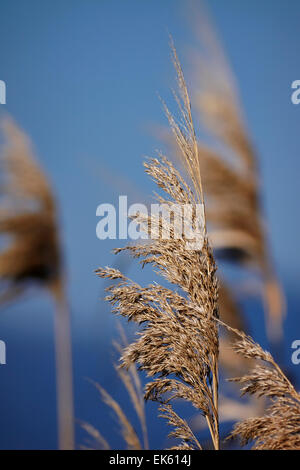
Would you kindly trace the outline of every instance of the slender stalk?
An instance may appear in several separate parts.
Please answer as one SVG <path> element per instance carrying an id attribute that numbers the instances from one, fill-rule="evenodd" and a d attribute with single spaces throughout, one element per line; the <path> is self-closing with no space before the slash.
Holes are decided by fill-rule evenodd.
<path id="1" fill-rule="evenodd" d="M 212 424 L 210 420 L 210 418 L 207 414 L 206 417 L 207 424 L 210 432 L 210 433 L 214 447 L 215 450 L 217 450 L 217 446 L 214 430 Z"/>
<path id="2" fill-rule="evenodd" d="M 144 444 L 144 449 L 147 450 L 149 449 L 149 444 L 147 428 L 145 420 L 143 418 L 142 425 L 143 438 Z"/>
<path id="3" fill-rule="evenodd" d="M 218 401 L 218 365 L 217 358 L 214 357 L 213 370 L 213 398 L 215 413 L 214 411 L 215 431 L 215 449 L 218 450 L 220 449 L 219 440 L 219 422 Z"/>
<path id="4" fill-rule="evenodd" d="M 70 316 L 67 302 L 64 296 L 60 295 L 56 297 L 55 324 L 55 344 L 56 366 L 57 411 L 58 427 L 58 442 L 60 450 L 70 450 L 74 449 L 74 423 L 73 400 L 73 385 L 72 362 L 71 341 L 70 320 Z"/>

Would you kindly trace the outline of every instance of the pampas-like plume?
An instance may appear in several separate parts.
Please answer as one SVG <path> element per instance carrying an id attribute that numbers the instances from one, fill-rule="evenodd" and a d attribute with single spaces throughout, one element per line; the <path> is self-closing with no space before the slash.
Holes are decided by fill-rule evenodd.
<path id="1" fill-rule="evenodd" d="M 0 277 L 2 282 L 0 298 L 1 303 L 14 299 L 33 283 L 37 283 L 50 292 L 56 303 L 55 322 L 57 387 L 59 445 L 60 449 L 70 449 L 74 448 L 72 374 L 69 312 L 66 305 L 58 231 L 58 226 L 55 201 L 52 191 L 46 176 L 33 158 L 28 140 L 12 121 L 6 119 L 3 128 L 7 141 L 1 160 L 2 175 L 0 221 L 0 233 L 9 238 L 0 254 Z"/>
<path id="2" fill-rule="evenodd" d="M 254 360 L 259 360 L 261 363 L 253 368 L 248 375 L 239 378 L 231 379 L 242 384 L 241 395 L 248 394 L 266 397 L 270 399 L 270 403 L 263 416 L 256 418 L 250 418 L 240 423 L 236 424 L 234 430 L 231 435 L 232 438 L 240 437 L 242 445 L 246 444 L 254 441 L 253 449 L 260 450 L 300 450 L 300 396 L 275 361 L 270 353 L 265 351 L 248 336 L 243 333 L 235 331 L 239 336 L 239 340 L 235 343 L 234 348 L 236 352 L 247 358 Z"/>
<path id="3" fill-rule="evenodd" d="M 186 422 L 179 418 L 171 408 L 173 400 L 179 398 L 189 401 L 205 416 L 215 450 L 219 448 L 218 401 L 218 327 L 216 321 L 218 314 L 218 287 L 215 273 L 216 269 L 214 260 L 207 238 L 205 221 L 201 229 L 202 248 L 187 249 L 187 241 L 184 237 L 176 239 L 174 225 L 167 219 L 137 213 L 135 220 L 147 233 L 150 226 L 152 238 L 149 243 L 132 245 L 115 251 L 128 250 L 136 258 L 141 258 L 141 264 L 152 264 L 167 281 L 176 286 L 179 291 L 170 289 L 155 283 L 144 287 L 130 280 L 117 270 L 109 268 L 100 269 L 96 271 L 101 278 L 118 279 L 119 283 L 108 288 L 109 294 L 107 298 L 113 306 L 113 311 L 143 326 L 139 339 L 126 348 L 121 358 L 123 367 L 128 368 L 134 362 L 154 380 L 146 385 L 145 398 L 161 402 L 164 407 L 162 412 L 175 429 L 176 436 L 182 438 L 186 446 L 200 448 Z M 196 211 L 196 204 L 204 204 L 198 153 L 198 147 L 193 124 L 190 102 L 182 71 L 174 48 L 172 45 L 173 59 L 177 73 L 180 96 L 175 95 L 181 114 L 181 120 L 179 124 L 164 104 L 166 113 L 189 177 L 193 183 L 193 190 L 191 190 L 171 163 L 162 155 L 157 159 L 152 159 L 145 164 L 146 171 L 166 194 L 168 198 L 158 197 L 160 203 L 181 207 L 188 204 Z M 168 240 L 162 236 L 162 229 L 168 228 L 171 236 Z M 195 231 L 197 219 L 193 216 L 191 223 Z"/>

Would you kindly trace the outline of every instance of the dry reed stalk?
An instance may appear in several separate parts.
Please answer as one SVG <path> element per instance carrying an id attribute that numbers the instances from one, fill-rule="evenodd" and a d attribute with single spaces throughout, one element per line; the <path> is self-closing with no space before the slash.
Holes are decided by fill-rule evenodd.
<path id="1" fill-rule="evenodd" d="M 54 319 L 55 327 L 55 342 L 56 374 L 57 404 L 58 433 L 59 447 L 62 450 L 73 450 L 75 445 L 74 438 L 74 414 L 73 391 L 72 353 L 70 314 L 62 279 L 56 283 L 52 283 L 50 290 L 55 302 L 55 315 Z"/>
<path id="2" fill-rule="evenodd" d="M 46 176 L 33 157 L 28 140 L 12 121 L 6 120 L 3 124 L 3 128 L 7 141 L 1 160 L 3 182 L 0 215 L 0 233 L 9 237 L 9 243 L 0 254 L 0 276 L 3 286 L 0 297 L 1 303 L 11 300 L 25 291 L 27 287 L 33 283 L 37 283 L 45 288 L 55 300 L 55 331 L 58 415 L 59 447 L 63 449 L 74 449 L 73 401 L 72 382 L 72 370 L 69 313 L 66 303 L 62 270 L 55 199 Z"/>
<path id="3" fill-rule="evenodd" d="M 119 281 L 117 285 L 109 286 L 107 299 L 113 306 L 113 311 L 143 326 L 139 339 L 126 348 L 121 358 L 123 367 L 128 369 L 134 362 L 154 380 L 146 385 L 145 398 L 160 402 L 162 414 L 175 429 L 172 435 L 183 439 L 178 448 L 201 448 L 186 422 L 179 417 L 172 408 L 173 400 L 180 398 L 191 402 L 206 418 L 214 448 L 219 449 L 218 398 L 218 327 L 216 321 L 218 314 L 218 287 L 215 273 L 216 269 L 214 259 L 207 239 L 205 222 L 201 232 L 203 243 L 202 249 L 189 250 L 186 246 L 186 239 L 176 239 L 174 235 L 174 226 L 169 221 L 138 213 L 134 219 L 146 233 L 150 227 L 153 238 L 149 243 L 132 245 L 114 251 L 117 253 L 127 249 L 135 258 L 141 258 L 142 265 L 151 264 L 157 268 L 160 274 L 181 291 L 172 290 L 155 283 L 146 287 L 142 287 L 124 276 L 120 271 L 110 268 L 100 269 L 96 271 L 100 277 Z M 163 156 L 145 163 L 146 171 L 167 195 L 168 199 L 158 196 L 158 202 L 170 205 L 174 203 L 181 207 L 187 203 L 195 209 L 197 204 L 204 203 L 198 155 L 198 147 L 193 124 L 190 101 L 183 75 L 174 46 L 172 45 L 173 60 L 177 73 L 180 96 L 175 95 L 181 114 L 181 122 L 178 123 L 164 103 L 164 108 L 188 174 L 193 183 L 193 192 L 188 186 L 171 163 Z M 161 235 L 162 226 L 170 230 L 171 238 L 166 240 Z M 192 221 L 194 231 L 198 222 L 194 214 Z"/>

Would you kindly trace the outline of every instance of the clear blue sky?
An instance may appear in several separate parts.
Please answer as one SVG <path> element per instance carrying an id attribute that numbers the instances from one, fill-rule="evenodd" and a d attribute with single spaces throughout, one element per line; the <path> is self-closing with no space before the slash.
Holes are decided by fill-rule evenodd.
<path id="1" fill-rule="evenodd" d="M 102 285 L 92 272 L 96 267 L 113 263 L 110 251 L 116 243 L 99 241 L 95 234 L 97 204 L 116 201 L 118 179 L 112 175 L 123 175 L 146 195 L 151 193 L 153 186 L 144 175 L 141 164 L 143 155 L 153 155 L 158 144 L 149 130 L 153 124 L 165 123 L 157 95 L 168 96 L 170 86 L 173 82 L 173 71 L 169 59 L 168 32 L 172 33 L 184 66 L 186 47 L 191 39 L 186 14 L 186 2 L 174 0 L 109 0 L 74 0 L 28 1 L 2 0 L 0 10 L 0 79 L 7 83 L 7 105 L 0 105 L 0 112 L 9 112 L 31 138 L 40 161 L 49 174 L 59 200 L 70 299 L 72 304 L 76 395 L 76 416 L 104 429 L 109 426 L 110 420 L 84 376 L 98 380 L 110 390 L 122 394 L 107 364 L 112 355 L 111 340 L 115 327 L 107 307 L 99 298 L 102 294 Z M 299 138 L 300 106 L 291 105 L 291 82 L 300 78 L 299 40 L 300 2 L 295 0 L 210 0 L 212 14 L 237 78 L 249 127 L 260 155 L 265 205 L 277 269 L 288 294 L 289 312 L 286 329 L 286 348 L 300 336 L 299 317 L 299 257 L 297 244 L 299 239 Z M 0 367 L 0 447 L 54 447 L 56 442 L 55 413 L 55 395 L 51 305 L 44 294 L 37 293 L 0 313 L 0 338 L 7 342 L 8 364 Z M 132 266 L 129 273 L 134 277 L 141 274 Z M 293 373 L 299 377 L 299 369 L 294 365 Z M 152 444 L 159 446 L 161 442 L 154 437 Z M 130 188 L 123 182 L 125 192 Z"/>

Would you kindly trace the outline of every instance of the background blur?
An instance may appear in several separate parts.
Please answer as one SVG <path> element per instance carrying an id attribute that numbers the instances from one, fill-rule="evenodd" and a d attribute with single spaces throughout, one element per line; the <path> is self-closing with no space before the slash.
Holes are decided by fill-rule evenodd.
<path id="1" fill-rule="evenodd" d="M 101 241 L 96 238 L 96 207 L 103 202 L 117 203 L 118 194 L 128 194 L 132 202 L 149 196 L 155 187 L 143 173 L 142 156 L 152 155 L 160 144 L 154 136 L 153 127 L 166 124 L 157 94 L 169 98 L 174 76 L 168 47 L 168 32 L 172 34 L 184 68 L 186 46 L 194 41 L 189 31 L 188 2 L 179 1 L 99 0 L 28 1 L 2 0 L 0 8 L 0 77 L 7 85 L 7 105 L 0 105 L 1 116 L 8 112 L 32 139 L 37 157 L 51 179 L 60 209 L 61 230 L 72 315 L 76 419 L 90 422 L 104 434 L 112 447 L 122 448 L 123 444 L 117 432 L 118 426 L 111 418 L 111 413 L 100 401 L 97 392 L 86 378 L 98 381 L 121 402 L 135 422 L 129 402 L 112 367 L 114 352 L 110 341 L 117 336 L 116 323 L 107 305 L 102 301 L 104 284 L 93 272 L 95 268 L 115 263 L 111 250 L 119 241 Z M 299 305 L 299 192 L 299 137 L 300 107 L 291 103 L 291 83 L 300 77 L 300 59 L 297 45 L 300 40 L 300 2 L 277 0 L 210 0 L 210 11 L 237 79 L 250 133 L 259 154 L 263 189 L 263 199 L 277 271 L 284 287 L 288 303 L 288 314 L 285 324 L 284 361 L 298 387 L 300 383 L 300 367 L 291 363 L 291 341 L 300 338 Z M 45 292 L 36 289 L 13 304 L 0 308 L 0 338 L 7 344 L 7 365 L 0 365 L 0 449 L 56 448 L 56 418 L 52 303 Z M 152 448 L 166 447 L 166 427 L 156 416 L 156 405 L 150 404 L 146 406 Z M 259 302 L 252 302 L 247 309 L 252 335 L 267 348 L 262 308 Z M 133 263 L 126 269 L 130 276 L 144 283 L 151 278 L 151 270 L 142 271 Z M 77 424 L 76 445 L 83 444 L 86 436 Z"/>

